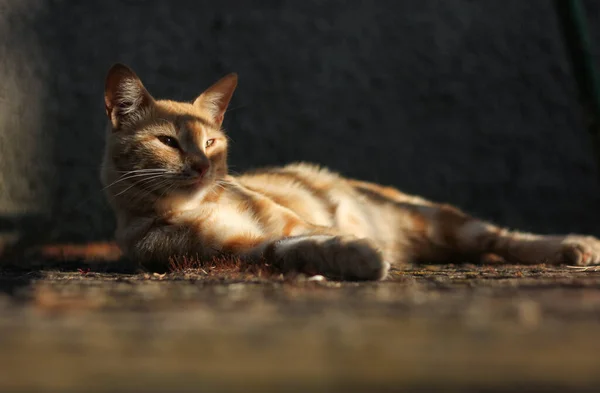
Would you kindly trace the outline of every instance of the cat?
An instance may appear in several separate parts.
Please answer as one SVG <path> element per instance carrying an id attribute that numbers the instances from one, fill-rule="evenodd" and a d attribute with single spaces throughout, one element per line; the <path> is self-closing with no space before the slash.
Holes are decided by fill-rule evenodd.
<path id="1" fill-rule="evenodd" d="M 220 79 L 190 103 L 154 99 L 135 73 L 125 65 L 116 64 L 109 70 L 105 83 L 105 109 L 109 122 L 101 176 L 108 199 L 117 219 L 116 241 L 127 256 L 150 266 L 165 266 L 169 258 L 186 256 L 202 258 L 230 255 L 253 261 L 262 260 L 286 273 L 298 272 L 338 280 L 379 280 L 385 278 L 391 266 L 412 262 L 445 262 L 475 260 L 487 256 L 511 263 L 534 264 L 540 263 L 584 265 L 600 263 L 600 240 L 590 236 L 568 235 L 546 236 L 513 231 L 473 217 L 448 204 L 438 204 L 417 196 L 407 195 L 392 187 L 347 178 L 319 166 L 303 163 L 252 171 L 239 176 L 229 175 L 227 162 L 228 140 L 222 126 L 224 115 L 237 85 L 238 77 L 232 73 Z"/>

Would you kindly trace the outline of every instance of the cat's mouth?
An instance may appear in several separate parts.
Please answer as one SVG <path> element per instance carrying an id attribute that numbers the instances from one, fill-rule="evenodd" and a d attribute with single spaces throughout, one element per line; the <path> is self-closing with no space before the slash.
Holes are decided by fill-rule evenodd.
<path id="1" fill-rule="evenodd" d="M 182 179 L 181 184 L 183 187 L 192 190 L 196 190 L 204 187 L 211 182 L 212 177 L 209 172 L 199 176 L 198 175 L 194 176 L 189 176 L 184 179 Z"/>

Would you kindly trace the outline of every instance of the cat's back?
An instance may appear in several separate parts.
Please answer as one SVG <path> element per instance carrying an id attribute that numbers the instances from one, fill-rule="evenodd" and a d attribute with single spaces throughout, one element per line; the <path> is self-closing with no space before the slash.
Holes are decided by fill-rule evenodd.
<path id="1" fill-rule="evenodd" d="M 242 184 L 262 184 L 270 183 L 278 187 L 301 186 L 309 190 L 315 191 L 327 187 L 342 185 L 345 180 L 342 176 L 324 167 L 315 164 L 303 162 L 298 162 L 277 167 L 267 167 L 251 170 L 239 176 L 238 178 Z"/>
<path id="2" fill-rule="evenodd" d="M 345 233 L 361 237 L 375 238 L 393 241 L 387 238 L 389 234 L 396 232 L 394 228 L 410 228 L 410 218 L 414 212 L 431 206 L 431 202 L 418 196 L 409 195 L 391 187 L 344 177 L 323 167 L 307 163 L 294 163 L 286 166 L 260 169 L 243 175 L 238 178 L 241 184 L 250 189 L 268 197 L 275 202 L 293 211 L 307 221 L 319 225 L 335 227 Z"/>

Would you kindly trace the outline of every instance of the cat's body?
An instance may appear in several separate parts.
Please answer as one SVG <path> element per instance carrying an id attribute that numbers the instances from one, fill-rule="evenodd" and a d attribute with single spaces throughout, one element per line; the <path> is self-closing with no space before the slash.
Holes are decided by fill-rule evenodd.
<path id="1" fill-rule="evenodd" d="M 235 74 L 225 77 L 199 96 L 193 104 L 154 100 L 133 72 L 124 66 L 116 65 L 108 73 L 105 93 L 106 111 L 111 121 L 102 173 L 102 178 L 118 221 L 117 240 L 127 254 L 143 262 L 165 263 L 170 257 L 189 256 L 203 258 L 223 254 L 229 254 L 252 259 L 264 258 L 284 271 L 297 271 L 342 279 L 379 279 L 385 276 L 390 265 L 414 261 L 437 262 L 480 258 L 488 253 L 516 263 L 560 263 L 581 264 L 600 263 L 600 241 L 592 237 L 575 236 L 543 236 L 510 231 L 471 217 L 452 206 L 436 204 L 419 197 L 406 195 L 393 188 L 347 178 L 309 164 L 294 164 L 279 168 L 269 168 L 234 177 L 227 172 L 227 139 L 221 128 L 224 113 L 237 83 Z"/>

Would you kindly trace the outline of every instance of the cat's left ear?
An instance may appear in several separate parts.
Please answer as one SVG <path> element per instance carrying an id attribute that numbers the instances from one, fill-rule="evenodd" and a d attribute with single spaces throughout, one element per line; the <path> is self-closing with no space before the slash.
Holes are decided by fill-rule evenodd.
<path id="1" fill-rule="evenodd" d="M 105 83 L 105 94 L 104 92 L 106 114 L 110 120 L 115 131 L 125 126 L 130 126 L 142 119 L 147 111 L 152 105 L 154 100 L 133 70 L 122 64 L 117 63 L 111 67 L 107 75 Z"/>
<path id="2" fill-rule="evenodd" d="M 194 101 L 193 105 L 198 108 L 207 112 L 213 122 L 219 126 L 222 124 L 225 112 L 237 85 L 238 77 L 236 73 L 230 73 L 218 81 L 206 90 Z"/>

